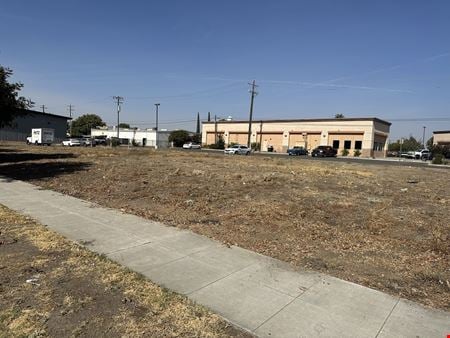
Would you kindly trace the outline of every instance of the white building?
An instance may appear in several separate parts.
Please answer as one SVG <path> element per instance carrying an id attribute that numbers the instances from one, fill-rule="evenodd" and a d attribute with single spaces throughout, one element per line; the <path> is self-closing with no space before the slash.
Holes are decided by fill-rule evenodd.
<path id="1" fill-rule="evenodd" d="M 170 147 L 169 140 L 170 131 L 163 130 L 157 131 L 153 129 L 125 128 L 119 128 L 119 138 L 122 144 L 133 144 L 133 140 L 138 146 L 144 146 L 153 147 L 158 146 L 158 148 L 166 148 Z M 94 137 L 104 136 L 108 139 L 117 137 L 117 127 L 101 127 L 97 128 L 91 128 L 91 136 Z"/>

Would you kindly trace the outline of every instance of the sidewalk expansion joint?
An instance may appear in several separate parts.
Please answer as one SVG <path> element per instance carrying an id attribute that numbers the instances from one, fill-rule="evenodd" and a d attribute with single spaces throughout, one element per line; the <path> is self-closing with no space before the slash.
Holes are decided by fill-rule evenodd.
<path id="1" fill-rule="evenodd" d="M 256 264 L 258 263 L 252 263 L 248 265 L 239 269 L 235 270 L 230 273 L 211 282 L 201 287 L 186 294 L 186 296 L 188 296 L 209 286 L 230 276 L 251 266 Z"/>
<path id="2" fill-rule="evenodd" d="M 112 255 L 119 252 L 125 251 L 127 250 L 136 248 L 142 246 L 152 243 L 153 243 L 152 241 L 149 241 L 136 245 L 124 248 L 123 248 L 113 251 L 105 253 L 105 255 Z"/>
<path id="3" fill-rule="evenodd" d="M 389 313 L 386 317 L 377 333 L 375 337 L 373 338 L 377 338 L 381 332 L 385 325 L 388 320 L 396 307 L 400 301 L 400 299 L 399 297 L 397 301 L 394 305 Z"/>
<path id="4" fill-rule="evenodd" d="M 262 323 L 252 330 L 253 333 L 266 323 L 273 318 L 291 304 L 296 300 L 298 299 L 314 286 L 320 282 L 322 280 L 318 280 L 318 281 L 314 283 L 309 287 L 297 296 L 295 297 L 289 302 L 280 309 L 268 318 L 262 322 Z"/>

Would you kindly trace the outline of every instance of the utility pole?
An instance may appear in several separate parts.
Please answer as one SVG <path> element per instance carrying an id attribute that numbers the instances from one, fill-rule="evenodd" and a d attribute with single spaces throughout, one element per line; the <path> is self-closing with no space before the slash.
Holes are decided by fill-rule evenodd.
<path id="1" fill-rule="evenodd" d="M 423 147 L 425 150 L 425 136 L 426 126 L 423 126 Z"/>
<path id="2" fill-rule="evenodd" d="M 68 106 L 69 111 L 69 115 L 71 119 L 70 122 L 70 137 L 72 137 L 72 113 L 74 110 L 74 108 L 73 110 L 74 106 L 70 104 Z"/>
<path id="3" fill-rule="evenodd" d="M 45 109 L 48 108 L 44 105 L 39 106 L 42 108 L 42 112 L 45 113 Z"/>
<path id="4" fill-rule="evenodd" d="M 257 93 L 255 90 L 256 87 L 259 87 L 255 84 L 255 80 L 253 80 L 253 82 L 248 84 L 251 86 L 251 90 L 248 91 L 251 93 L 251 99 L 249 117 L 249 121 L 248 136 L 248 140 L 247 145 L 250 149 L 251 147 L 251 134 L 253 110 L 254 97 L 258 94 Z"/>
<path id="5" fill-rule="evenodd" d="M 68 106 L 69 111 L 69 115 L 72 119 L 72 113 L 74 110 L 73 111 L 74 106 L 70 104 Z"/>
<path id="6" fill-rule="evenodd" d="M 211 120 L 210 112 L 208 112 L 208 116 L 207 121 L 210 122 Z"/>
<path id="7" fill-rule="evenodd" d="M 117 104 L 117 138 L 119 141 L 119 131 L 120 117 L 121 105 L 123 102 L 124 98 L 120 96 L 113 96 L 113 99 L 116 100 Z"/>
<path id="8" fill-rule="evenodd" d="M 156 108 L 156 131 L 158 131 L 158 125 L 159 109 L 160 103 L 156 103 L 154 104 Z"/>
<path id="9" fill-rule="evenodd" d="M 262 145 L 262 134 L 263 122 L 261 119 L 260 124 L 260 139 L 259 146 L 259 150 L 261 153 Z"/>

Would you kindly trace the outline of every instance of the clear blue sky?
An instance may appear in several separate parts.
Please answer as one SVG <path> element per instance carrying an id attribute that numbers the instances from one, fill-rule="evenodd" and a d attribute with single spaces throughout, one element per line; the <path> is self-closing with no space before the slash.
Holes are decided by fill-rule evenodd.
<path id="1" fill-rule="evenodd" d="M 89 112 L 98 114 L 111 125 L 116 119 L 113 94 L 125 97 L 120 120 L 142 127 L 154 126 L 154 103 L 160 102 L 160 128 L 194 128 L 197 111 L 204 119 L 208 113 L 243 119 L 248 117 L 249 103 L 248 82 L 255 79 L 259 85 L 254 114 L 254 119 L 331 117 L 338 112 L 350 117 L 378 117 L 392 120 L 392 138 L 411 135 L 422 138 L 422 126 L 427 126 L 427 138 L 430 130 L 450 129 L 450 1 L 381 1 L 319 1 L 206 0 L 124 1 L 29 1 L 17 0 L 0 2 L 0 63 L 15 70 L 14 79 L 25 83 L 23 94 L 36 102 L 36 107 L 44 103 L 52 113 L 66 114 L 68 104 L 75 104 L 76 116 Z M 418 119 L 441 118 L 447 121 L 424 121 L 402 122 L 395 119 Z"/>

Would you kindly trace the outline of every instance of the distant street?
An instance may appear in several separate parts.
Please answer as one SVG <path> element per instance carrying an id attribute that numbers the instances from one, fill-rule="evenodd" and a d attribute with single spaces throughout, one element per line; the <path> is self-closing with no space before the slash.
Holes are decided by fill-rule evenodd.
<path id="1" fill-rule="evenodd" d="M 450 170 L 450 166 L 446 165 L 433 165 L 428 161 L 415 160 L 394 158 L 376 159 L 364 158 L 342 157 L 327 157 L 295 156 L 288 156 L 287 153 L 254 152 L 251 156 L 256 156 L 277 157 L 281 159 L 289 160 L 310 161 L 320 161 L 353 163 L 357 163 L 375 165 L 402 166 L 412 167 L 437 168 Z M 207 152 L 212 153 L 223 154 L 223 150 L 209 149 L 202 149 L 201 151 L 206 153 Z M 200 151 L 196 150 L 176 149 L 182 151 Z M 226 155 L 229 156 L 235 156 L 233 155 Z"/>

